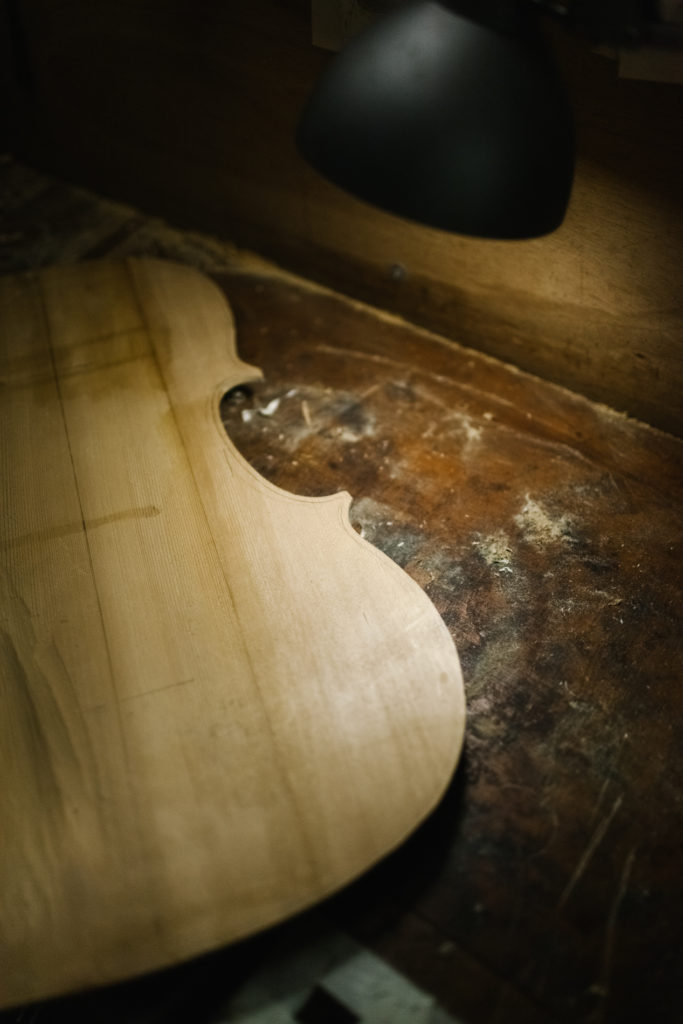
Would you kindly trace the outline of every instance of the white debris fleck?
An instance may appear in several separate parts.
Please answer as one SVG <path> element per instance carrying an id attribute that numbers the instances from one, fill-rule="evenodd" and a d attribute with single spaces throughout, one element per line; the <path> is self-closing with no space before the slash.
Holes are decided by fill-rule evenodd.
<path id="1" fill-rule="evenodd" d="M 301 403 L 302 416 L 307 427 L 311 428 L 312 424 L 312 419 L 309 406 L 307 401 L 303 400 Z"/>
<path id="2" fill-rule="evenodd" d="M 482 434 L 482 428 L 480 427 L 474 426 L 468 417 L 463 417 L 462 423 L 462 427 L 465 433 L 466 443 L 472 443 L 480 441 Z"/>
<path id="3" fill-rule="evenodd" d="M 259 414 L 266 417 L 271 417 L 278 409 L 281 401 L 281 397 L 276 397 L 264 407 L 258 409 Z"/>

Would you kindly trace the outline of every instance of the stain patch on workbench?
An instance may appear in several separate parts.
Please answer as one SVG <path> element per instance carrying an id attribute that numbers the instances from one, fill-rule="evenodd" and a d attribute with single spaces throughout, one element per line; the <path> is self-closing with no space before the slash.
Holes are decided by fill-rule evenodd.
<path id="1" fill-rule="evenodd" d="M 543 545 L 561 542 L 570 544 L 573 540 L 571 520 L 567 516 L 562 514 L 553 516 L 546 508 L 527 494 L 522 507 L 514 519 L 525 540 L 536 545 Z"/>

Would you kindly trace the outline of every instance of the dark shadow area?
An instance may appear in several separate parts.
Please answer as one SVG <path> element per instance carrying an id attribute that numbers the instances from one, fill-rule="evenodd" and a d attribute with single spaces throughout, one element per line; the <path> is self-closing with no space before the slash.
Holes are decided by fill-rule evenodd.
<path id="1" fill-rule="evenodd" d="M 401 846 L 337 895 L 333 896 L 324 907 L 325 912 L 341 927 L 347 928 L 361 941 L 391 928 L 396 919 L 418 903 L 422 895 L 437 881 L 456 843 L 466 810 L 467 756 L 465 751 L 461 758 L 458 769 L 438 806 L 426 820 Z"/>

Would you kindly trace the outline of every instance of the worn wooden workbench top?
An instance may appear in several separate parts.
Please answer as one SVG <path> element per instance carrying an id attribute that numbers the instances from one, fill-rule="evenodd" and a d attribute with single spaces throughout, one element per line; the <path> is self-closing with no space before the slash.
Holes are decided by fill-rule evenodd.
<path id="1" fill-rule="evenodd" d="M 675 1021 L 682 1011 L 683 697 L 681 691 L 681 558 L 683 551 L 683 442 L 459 346 L 431 334 L 280 273 L 215 241 L 182 234 L 130 211 L 5 163 L 6 205 L 0 261 L 5 272 L 102 255 L 159 255 L 194 263 L 213 274 L 234 307 L 240 356 L 263 369 L 265 381 L 225 396 L 222 417 L 235 444 L 263 476 L 298 494 L 351 493 L 353 525 L 419 581 L 441 612 L 461 654 L 469 711 L 464 762 L 446 799 L 431 820 L 397 854 L 325 907 L 322 913 L 383 955 L 464 1022 Z M 69 1001 L 70 1019 L 174 1020 L 182 990 L 198 978 L 196 964 L 167 973 L 154 990 L 121 989 Z M 258 942 L 203 960 L 201 984 L 209 991 L 258 954 Z M 40 1024 L 65 1011 L 62 1004 L 33 1009 Z"/>

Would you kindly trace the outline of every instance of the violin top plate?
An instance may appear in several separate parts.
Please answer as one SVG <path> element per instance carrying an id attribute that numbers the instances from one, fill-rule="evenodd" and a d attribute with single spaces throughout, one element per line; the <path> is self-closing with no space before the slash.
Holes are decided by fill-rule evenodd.
<path id="1" fill-rule="evenodd" d="M 261 375 L 236 357 L 233 318 L 224 296 L 210 280 L 190 268 L 162 261 L 133 260 L 65 266 L 0 281 L 2 406 L 2 703 L 0 714 L 0 855 L 1 1005 L 10 1005 L 109 982 L 169 964 L 248 935 L 326 897 L 396 847 L 432 810 L 448 784 L 460 755 L 464 724 L 463 686 L 455 646 L 433 605 L 407 574 L 356 534 L 349 522 L 347 493 L 313 500 L 284 492 L 262 479 L 234 449 L 219 420 L 219 399 L 227 389 Z"/>

